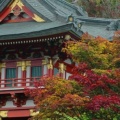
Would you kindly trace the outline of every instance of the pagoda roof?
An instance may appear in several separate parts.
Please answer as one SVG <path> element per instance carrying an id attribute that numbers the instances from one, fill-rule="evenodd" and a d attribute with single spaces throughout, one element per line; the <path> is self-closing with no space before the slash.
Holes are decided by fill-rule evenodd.
<path id="1" fill-rule="evenodd" d="M 77 30 L 73 25 L 73 23 L 63 23 L 59 21 L 50 22 L 46 23 L 40 23 L 32 21 L 33 22 L 25 22 L 19 23 L 9 24 L 5 24 L 0 26 L 1 31 L 0 34 L 0 40 L 10 40 L 24 38 L 40 37 L 47 36 L 52 34 L 55 35 L 53 34 L 58 34 L 66 32 L 68 32 L 68 31 L 72 33 L 73 34 L 78 37 L 84 33 L 81 31 L 77 31 Z"/>
<path id="2" fill-rule="evenodd" d="M 120 19 L 109 19 L 103 18 L 87 17 L 79 17 L 80 20 L 84 21 L 84 24 L 83 24 L 81 29 L 85 34 L 86 32 L 95 37 L 100 36 L 107 39 L 111 41 L 113 40 L 113 38 L 115 31 L 120 30 Z"/>
<path id="3" fill-rule="evenodd" d="M 22 3 L 30 10 L 35 14 L 44 20 L 44 22 L 39 22 L 33 21 L 29 22 L 13 23 L 8 23 L 0 24 L 0 40 L 9 40 L 33 37 L 38 37 L 45 36 L 53 34 L 57 34 L 66 32 L 70 32 L 79 38 L 83 32 L 87 32 L 92 35 L 96 37 L 99 36 L 106 38 L 110 40 L 113 36 L 115 31 L 120 29 L 120 20 L 118 19 L 110 19 L 98 18 L 88 17 L 87 13 L 80 7 L 76 6 L 75 4 L 71 4 L 67 2 L 64 0 L 21 0 Z M 10 2 L 15 1 L 13 0 L 0 0 L 0 11 L 2 12 L 6 7 L 6 6 L 10 4 Z"/>

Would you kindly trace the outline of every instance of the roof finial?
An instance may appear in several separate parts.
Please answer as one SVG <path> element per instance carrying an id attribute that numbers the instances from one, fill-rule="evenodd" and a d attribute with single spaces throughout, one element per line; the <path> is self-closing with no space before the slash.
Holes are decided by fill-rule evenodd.
<path id="1" fill-rule="evenodd" d="M 72 0 L 72 3 L 75 4 L 79 1 L 77 0 Z"/>

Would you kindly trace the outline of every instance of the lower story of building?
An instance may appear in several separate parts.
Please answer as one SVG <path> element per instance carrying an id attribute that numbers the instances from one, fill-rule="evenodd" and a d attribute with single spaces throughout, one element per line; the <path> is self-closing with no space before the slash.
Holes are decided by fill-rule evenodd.
<path id="1" fill-rule="evenodd" d="M 14 109 L 10 109 L 12 110 L 8 110 L 0 111 L 0 120 L 30 120 L 28 119 L 38 114 L 40 112 L 36 112 L 34 109 L 16 109 L 18 110 Z"/>

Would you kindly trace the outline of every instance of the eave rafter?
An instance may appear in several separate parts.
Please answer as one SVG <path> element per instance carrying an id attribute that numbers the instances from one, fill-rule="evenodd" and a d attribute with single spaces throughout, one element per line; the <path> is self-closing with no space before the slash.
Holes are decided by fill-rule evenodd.
<path id="1" fill-rule="evenodd" d="M 25 13 L 29 16 L 29 19 L 26 18 L 26 20 L 22 20 L 20 21 L 32 20 L 32 19 L 38 22 L 45 22 L 45 20 L 41 18 L 41 17 L 34 13 L 23 4 L 21 0 L 15 0 L 12 2 L 1 12 L 0 17 L 0 22 L 2 22 L 6 17 L 12 13 L 14 14 L 17 19 L 16 22 L 19 21 L 18 17 L 19 19 L 18 15 L 19 17 L 20 13 L 24 12 Z M 15 22 L 14 20 L 10 20 L 10 22 Z"/>

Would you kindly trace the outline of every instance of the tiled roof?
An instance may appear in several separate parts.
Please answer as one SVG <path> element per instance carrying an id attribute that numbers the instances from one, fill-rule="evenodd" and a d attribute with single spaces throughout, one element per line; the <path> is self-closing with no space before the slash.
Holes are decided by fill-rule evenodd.
<path id="1" fill-rule="evenodd" d="M 31 10 L 38 15 L 44 18 L 49 21 L 54 21 L 56 20 L 56 16 L 62 15 L 61 16 L 66 18 L 67 20 L 68 16 L 72 15 L 77 16 L 87 16 L 86 12 L 81 8 L 69 3 L 64 0 L 22 0 L 23 3 Z"/>
<path id="2" fill-rule="evenodd" d="M 38 23 L 34 21 L 31 22 L 16 23 L 12 24 L 4 24 L 0 26 L 0 40 L 8 40 L 8 39 L 10 40 L 22 38 L 38 37 L 45 36 L 53 34 L 57 34 L 66 32 L 71 31 L 78 36 L 80 36 L 78 35 L 83 33 L 80 31 L 76 31 L 76 28 L 75 30 L 72 23 L 63 23 L 59 21 L 44 23 Z"/>
<path id="3" fill-rule="evenodd" d="M 55 21 L 55 19 L 56 19 L 54 14 L 47 9 L 46 5 L 43 5 L 42 2 L 37 1 L 39 0 L 22 0 L 23 3 L 31 10 L 35 13 L 42 17 L 44 19 L 50 20 L 51 21 Z"/>
<path id="4" fill-rule="evenodd" d="M 119 19 L 108 19 L 102 18 L 86 17 L 79 17 L 80 20 L 84 21 L 84 23 L 81 28 L 81 29 L 83 32 L 87 32 L 91 35 L 95 37 L 100 36 L 109 40 L 112 40 L 114 35 L 114 33 L 116 30 L 120 30 L 119 26 L 120 27 Z"/>
<path id="5" fill-rule="evenodd" d="M 22 0 L 22 1 L 26 7 L 27 6 L 31 11 L 39 16 L 45 20 L 45 22 L 43 23 L 32 22 L 18 23 L 4 24 L 0 24 L 0 40 L 14 39 L 30 37 L 35 37 L 52 34 L 59 33 L 61 33 L 65 31 L 70 31 L 72 32 L 79 37 L 81 36 L 82 31 L 85 32 L 87 32 L 92 35 L 96 37 L 99 36 L 101 36 L 110 40 L 111 40 L 113 36 L 115 31 L 120 29 L 120 20 L 118 19 L 112 19 L 98 18 L 88 17 L 86 13 L 82 8 L 75 5 L 69 3 L 64 0 Z M 5 6 L 7 4 L 6 1 L 10 2 L 10 0 L 1 0 L 0 5 L 1 5 L 0 9 L 2 12 L 2 10 Z M 3 4 L 3 8 L 2 6 Z M 81 26 L 82 24 L 82 28 Z"/>
<path id="6" fill-rule="evenodd" d="M 31 35 L 28 37 L 34 37 L 51 34 L 60 33 L 70 31 L 77 35 L 78 37 L 81 35 L 81 31 L 79 26 L 77 25 L 82 22 L 79 20 L 75 20 L 75 17 L 80 16 L 86 16 L 86 14 L 81 10 L 77 7 L 71 4 L 70 4 L 64 0 L 22 0 L 23 4 L 28 7 L 31 11 L 41 17 L 41 18 L 45 20 L 45 22 L 43 23 L 31 22 L 19 23 L 1 24 L 0 27 L 0 40 L 13 39 L 17 38 L 20 37 L 25 38 L 29 36 L 25 34 L 29 34 Z M 73 21 L 70 21 L 67 19 L 71 16 L 73 20 L 74 19 Z M 37 32 L 39 31 L 39 33 L 37 36 Z M 33 33 L 35 34 L 31 34 L 29 33 Z M 43 32 L 44 30 L 44 34 Z M 48 31 L 49 30 L 51 31 Z M 36 32 L 36 35 L 35 33 Z M 16 36 L 17 34 L 17 37 Z"/>
<path id="7" fill-rule="evenodd" d="M 105 25 L 97 24 L 92 24 L 86 23 L 85 25 L 84 23 L 81 29 L 84 33 L 88 32 L 89 34 L 95 37 L 100 36 L 107 39 L 112 40 L 113 36 L 115 31 L 113 30 L 110 31 L 106 29 L 106 25 L 104 24 Z"/>
<path id="8" fill-rule="evenodd" d="M 59 21 L 47 23 L 39 23 L 32 21 L 34 22 L 26 22 L 18 23 L 10 24 L 12 23 L 6 24 L 4 24 L 0 26 L 0 30 L 1 28 L 2 30 L 0 33 L 0 35 L 7 35 L 20 34 L 32 32 L 43 30 L 49 29 L 53 27 L 57 27 L 61 25 L 65 25 L 60 22 Z"/>
<path id="9" fill-rule="evenodd" d="M 13 0 L 0 0 L 0 13 L 9 3 Z"/>

